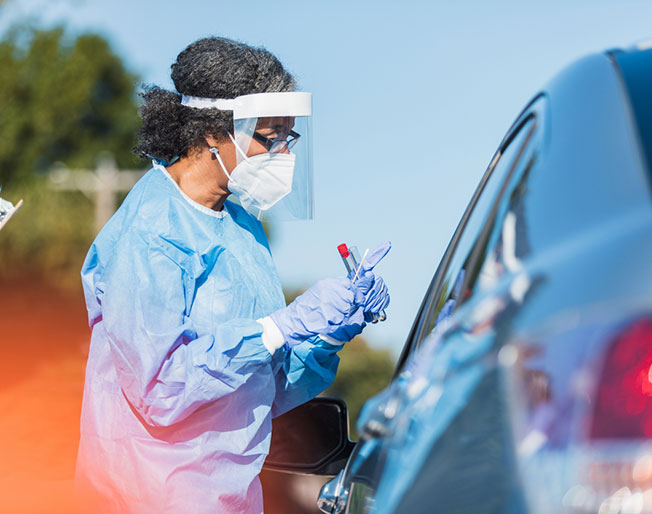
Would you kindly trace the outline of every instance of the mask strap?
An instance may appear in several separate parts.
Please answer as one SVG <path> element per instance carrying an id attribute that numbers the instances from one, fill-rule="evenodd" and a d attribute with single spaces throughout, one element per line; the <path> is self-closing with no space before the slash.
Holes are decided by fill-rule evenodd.
<path id="1" fill-rule="evenodd" d="M 209 150 L 217 159 L 223 171 L 229 180 L 231 180 L 231 177 L 227 171 L 216 147 L 210 147 Z M 236 150 L 245 160 L 249 159 L 247 155 L 243 152 L 230 132 L 226 132 L 233 143 Z"/>
<path id="2" fill-rule="evenodd" d="M 210 147 L 209 150 L 216 158 L 218 161 L 224 173 L 227 177 L 228 180 L 231 180 L 231 177 L 227 171 L 219 154 L 219 152 L 216 147 Z"/>
<path id="3" fill-rule="evenodd" d="M 249 157 L 242 150 L 237 143 L 235 139 L 231 134 L 230 132 L 226 132 L 233 143 L 236 150 L 245 160 L 249 160 Z"/>

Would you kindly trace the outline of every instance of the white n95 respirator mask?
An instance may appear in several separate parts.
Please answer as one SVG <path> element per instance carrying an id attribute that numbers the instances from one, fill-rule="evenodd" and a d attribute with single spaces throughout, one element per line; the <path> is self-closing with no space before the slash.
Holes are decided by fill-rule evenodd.
<path id="1" fill-rule="evenodd" d="M 268 210 L 291 192 L 294 172 L 295 154 L 287 154 L 265 153 L 247 157 L 238 164 L 229 175 L 215 146 L 209 149 L 217 159 L 223 171 L 229 180 L 227 186 L 230 192 L 237 196 L 243 207 L 251 212 L 256 210 L 263 211 Z"/>

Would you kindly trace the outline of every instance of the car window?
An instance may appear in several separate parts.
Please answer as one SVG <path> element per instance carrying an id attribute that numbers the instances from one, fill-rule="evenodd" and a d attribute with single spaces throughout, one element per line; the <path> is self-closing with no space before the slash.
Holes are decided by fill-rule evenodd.
<path id="1" fill-rule="evenodd" d="M 409 343 L 399 361 L 398 372 L 408 355 L 418 348 L 427 335 L 431 333 L 436 325 L 451 314 L 455 308 L 469 298 L 470 290 L 466 285 L 469 279 L 468 275 L 472 252 L 478 238 L 485 228 L 506 179 L 519 162 L 526 144 L 531 140 L 536 129 L 537 121 L 536 113 L 529 107 L 526 114 L 522 115 L 507 136 L 490 164 L 467 209 L 454 235 L 444 256 L 422 307 L 421 313 L 417 322 L 418 330 L 413 329 Z"/>
<path id="2" fill-rule="evenodd" d="M 492 175 L 479 199 L 464 231 L 457 249 L 452 259 L 441 288 L 436 296 L 437 300 L 428 332 L 440 321 L 451 314 L 456 307 L 469 297 L 470 290 L 462 287 L 467 280 L 473 247 L 481 231 L 485 225 L 498 195 L 499 189 L 507 175 L 508 171 L 514 166 L 525 141 L 534 129 L 534 118 L 530 118 L 522 126 L 510 144 L 503 151 Z"/>
<path id="3" fill-rule="evenodd" d="M 504 275 L 510 273 L 515 275 L 521 272 L 523 267 L 522 262 L 531 252 L 531 248 L 524 208 L 524 202 L 529 175 L 538 159 L 539 144 L 528 144 L 523 149 L 519 161 L 510 175 L 500 200 L 492 212 L 484 232 L 478 239 L 470 256 L 461 288 L 468 297 L 477 293 L 494 289 Z"/>

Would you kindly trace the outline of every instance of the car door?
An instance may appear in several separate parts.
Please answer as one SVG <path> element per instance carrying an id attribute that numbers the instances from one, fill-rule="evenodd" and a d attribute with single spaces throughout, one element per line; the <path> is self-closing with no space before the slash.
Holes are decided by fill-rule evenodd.
<path id="1" fill-rule="evenodd" d="M 391 447 L 397 448 L 391 430 L 410 402 L 400 384 L 410 380 L 413 356 L 419 352 L 431 335 L 446 326 L 451 315 L 472 296 L 474 290 L 481 285 L 485 288 L 498 278 L 501 268 L 478 265 L 479 261 L 487 261 L 489 247 L 496 249 L 497 242 L 488 227 L 495 225 L 497 219 L 506 215 L 500 212 L 498 200 L 503 196 L 535 136 L 543 107 L 543 97 L 537 97 L 528 106 L 512 127 L 498 149 L 469 204 L 432 281 L 405 346 L 397 367 L 397 376 L 390 386 L 366 405 L 361 418 L 360 430 L 362 437 L 339 479 L 339 492 L 346 495 L 348 512 L 355 513 L 367 512 L 378 506 L 376 490 L 386 474 Z"/>

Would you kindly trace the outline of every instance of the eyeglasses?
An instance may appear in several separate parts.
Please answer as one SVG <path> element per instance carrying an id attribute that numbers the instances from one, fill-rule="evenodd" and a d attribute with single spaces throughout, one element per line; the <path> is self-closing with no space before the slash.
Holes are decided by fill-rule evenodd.
<path id="1" fill-rule="evenodd" d="M 253 138 L 265 146 L 268 152 L 273 153 L 281 153 L 292 148 L 297 142 L 301 136 L 297 132 L 290 130 L 286 138 L 279 136 L 273 139 L 265 136 L 256 131 L 253 134 Z"/>

